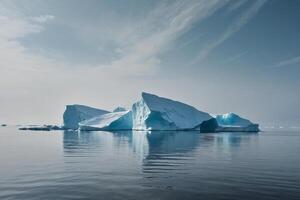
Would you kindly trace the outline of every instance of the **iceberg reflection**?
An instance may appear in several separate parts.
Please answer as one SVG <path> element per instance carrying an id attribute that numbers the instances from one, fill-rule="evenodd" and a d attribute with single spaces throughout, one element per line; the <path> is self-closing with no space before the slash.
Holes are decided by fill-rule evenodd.
<path id="1" fill-rule="evenodd" d="M 172 160 L 172 158 L 177 159 L 188 156 L 185 154 L 195 151 L 201 151 L 202 147 L 206 149 L 208 148 L 220 150 L 228 153 L 242 144 L 240 143 L 249 143 L 251 139 L 255 139 L 255 137 L 250 137 L 258 133 L 205 133 L 205 134 L 194 131 L 130 131 L 108 132 L 101 131 L 97 132 L 90 132 L 64 131 L 63 142 L 64 152 L 68 154 L 82 152 L 88 152 L 92 150 L 100 150 L 105 148 L 105 151 L 121 151 L 129 149 L 141 161 L 147 164 L 148 160 L 161 159 Z"/>

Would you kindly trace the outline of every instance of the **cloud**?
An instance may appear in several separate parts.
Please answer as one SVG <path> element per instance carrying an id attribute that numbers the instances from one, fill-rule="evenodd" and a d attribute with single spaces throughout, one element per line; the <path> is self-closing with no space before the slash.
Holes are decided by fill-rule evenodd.
<path id="1" fill-rule="evenodd" d="M 237 0 L 239 1 L 235 1 L 230 7 L 229 5 L 228 11 L 230 11 L 231 12 L 236 10 L 243 6 L 246 2 L 247 3 L 248 0 Z"/>
<path id="2" fill-rule="evenodd" d="M 236 19 L 218 38 L 202 49 L 197 57 L 193 60 L 192 64 L 197 62 L 202 61 L 207 58 L 212 51 L 220 45 L 222 44 L 234 34 L 237 32 L 253 18 L 267 1 L 268 0 L 257 0 L 256 2 L 252 4 L 250 8 L 249 8 Z"/>
<path id="3" fill-rule="evenodd" d="M 48 21 L 52 20 L 56 17 L 52 15 L 39 15 L 41 16 L 32 17 L 32 20 L 39 23 L 44 23 Z"/>
<path id="4" fill-rule="evenodd" d="M 230 56 L 226 61 L 225 59 L 225 63 L 228 63 L 233 62 L 240 59 L 242 57 L 249 53 L 249 51 L 244 51 L 239 53 L 235 55 L 234 54 L 231 58 Z"/>
<path id="5" fill-rule="evenodd" d="M 28 21 L 24 19 L 14 16 L 13 17 L 9 16 L 4 16 L 0 14 L 0 22 L 1 26 L 0 33 L 0 39 L 5 40 L 12 39 L 16 39 L 21 38 L 27 35 L 34 33 L 38 33 L 42 31 L 42 27 L 38 25 L 31 23 Z"/>
<path id="6" fill-rule="evenodd" d="M 276 64 L 275 63 L 275 67 L 282 67 L 286 66 L 300 63 L 300 56 L 296 57 L 294 57 L 290 59 L 281 61 Z"/>
<path id="7" fill-rule="evenodd" d="M 26 68 L 27 65 L 27 69 L 34 67 L 32 60 L 36 57 L 26 54 L 26 47 L 20 44 L 19 39 L 28 36 L 28 35 L 40 33 L 43 29 L 43 27 L 30 22 L 30 21 L 18 16 L 14 15 L 7 15 L 9 14 L 4 15 L 0 12 L 0 22 L 1 26 L 0 33 L 0 73 L 7 69 L 18 69 L 22 70 Z M 28 61 L 28 66 L 27 64 Z"/>
<path id="8" fill-rule="evenodd" d="M 109 17 L 105 18 L 107 22 L 98 26 L 91 24 L 84 26 L 81 24 L 67 21 L 66 26 L 72 26 L 72 29 L 77 30 L 76 34 L 80 35 L 82 40 L 88 40 L 88 44 L 92 42 L 93 35 L 106 34 L 102 39 L 106 44 L 100 44 L 96 51 L 101 54 L 111 52 L 105 62 L 96 64 L 87 63 L 88 66 L 106 71 L 111 70 L 114 75 L 122 75 L 127 74 L 138 75 L 155 73 L 160 68 L 161 62 L 160 58 L 162 53 L 166 52 L 175 43 L 177 38 L 190 30 L 194 23 L 199 23 L 213 14 L 225 5 L 230 1 L 216 0 L 207 1 L 203 0 L 194 0 L 178 1 L 164 1 L 156 3 L 153 9 L 145 13 L 145 15 L 135 20 L 131 20 L 129 24 L 122 20 L 116 21 L 111 21 Z M 31 53 L 28 48 L 20 44 L 19 40 L 20 38 L 29 36 L 34 33 L 40 33 L 47 27 L 45 23 L 55 18 L 54 15 L 47 14 L 32 17 L 27 16 L 15 9 L 13 11 L 14 15 L 4 15 L 1 24 L 6 24 L 5 30 L 0 30 L 0 34 L 8 36 L 6 37 L 14 38 L 14 43 L 26 53 Z M 39 58 L 44 56 L 34 53 Z M 106 27 L 109 22 L 109 28 Z M 83 33 L 82 35 L 77 33 Z M 11 21 L 14 23 L 9 23 Z"/>

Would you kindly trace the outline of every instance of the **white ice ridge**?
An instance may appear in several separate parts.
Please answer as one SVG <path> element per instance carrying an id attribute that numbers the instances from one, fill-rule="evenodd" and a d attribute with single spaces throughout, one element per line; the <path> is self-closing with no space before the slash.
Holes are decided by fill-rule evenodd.
<path id="1" fill-rule="evenodd" d="M 136 130 L 177 130 L 192 129 L 203 122 L 211 118 L 212 118 L 208 113 L 200 111 L 193 107 L 184 103 L 161 97 L 151 94 L 143 92 L 141 100 L 136 103 L 132 105 L 133 129 Z"/>

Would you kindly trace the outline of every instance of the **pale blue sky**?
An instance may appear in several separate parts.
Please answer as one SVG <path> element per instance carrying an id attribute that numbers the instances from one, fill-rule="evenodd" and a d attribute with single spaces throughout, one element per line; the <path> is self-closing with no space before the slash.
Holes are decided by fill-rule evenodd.
<path id="1" fill-rule="evenodd" d="M 60 123 L 65 104 L 79 103 L 110 110 L 119 105 L 130 108 L 131 104 L 138 99 L 142 90 L 179 100 L 193 105 L 201 110 L 213 113 L 235 112 L 267 126 L 271 125 L 300 126 L 300 91 L 300 44 L 299 30 L 300 24 L 300 2 L 296 0 L 220 0 L 150 1 L 134 0 L 104 1 L 54 0 L 50 1 L 34 0 L 11 1 L 1 0 L 0 5 L 0 123 Z"/>

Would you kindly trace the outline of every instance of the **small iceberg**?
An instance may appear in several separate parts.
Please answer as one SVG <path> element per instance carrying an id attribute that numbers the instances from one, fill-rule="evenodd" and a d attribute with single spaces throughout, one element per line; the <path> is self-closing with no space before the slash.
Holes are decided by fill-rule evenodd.
<path id="1" fill-rule="evenodd" d="M 249 120 L 245 119 L 234 113 L 228 113 L 220 115 L 215 115 L 212 119 L 205 121 L 201 124 L 200 125 L 200 131 L 203 132 L 259 132 L 259 125 L 255 123 L 253 123 Z"/>

